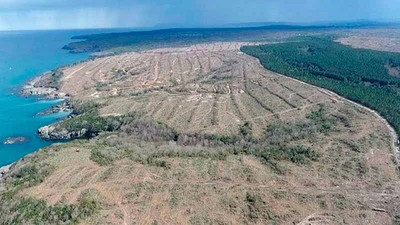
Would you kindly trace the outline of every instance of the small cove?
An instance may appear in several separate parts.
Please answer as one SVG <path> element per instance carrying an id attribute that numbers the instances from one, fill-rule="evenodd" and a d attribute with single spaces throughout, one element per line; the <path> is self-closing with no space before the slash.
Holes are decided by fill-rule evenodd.
<path id="1" fill-rule="evenodd" d="M 44 100 L 40 98 L 32 97 L 26 98 L 19 95 L 19 88 L 30 79 L 47 71 L 66 65 L 84 60 L 88 58 L 90 54 L 73 54 L 61 49 L 66 44 L 71 42 L 71 36 L 96 32 L 93 30 L 79 30 L 75 31 L 22 31 L 0 32 L 0 137 L 0 167 L 11 163 L 35 151 L 52 143 L 40 139 L 36 134 L 36 130 L 41 127 L 66 117 L 68 113 L 60 113 L 44 116 L 36 116 L 37 113 L 60 102 L 57 100 Z M 29 141 L 12 145 L 6 145 L 2 142 L 9 137 L 26 137 Z"/>

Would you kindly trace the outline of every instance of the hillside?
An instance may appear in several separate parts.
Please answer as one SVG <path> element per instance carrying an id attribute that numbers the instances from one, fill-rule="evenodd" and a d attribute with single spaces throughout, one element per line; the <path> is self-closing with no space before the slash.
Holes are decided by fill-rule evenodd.
<path id="1" fill-rule="evenodd" d="M 392 124 L 398 133 L 400 132 L 400 116 L 398 107 L 400 103 L 398 90 L 400 86 L 398 66 L 400 62 L 400 54 L 396 53 L 376 51 L 361 49 L 356 49 L 334 42 L 331 38 L 321 37 L 314 37 L 312 38 L 300 38 L 296 41 L 273 45 L 268 45 L 253 47 L 244 47 L 242 51 L 259 58 L 261 62 L 266 68 L 334 91 L 339 94 L 378 111 L 382 115 Z"/>
<path id="2" fill-rule="evenodd" d="M 260 26 L 256 24 L 237 24 L 232 27 L 218 28 L 177 28 L 128 32 L 118 33 L 100 34 L 84 35 L 73 37 L 76 41 L 65 45 L 64 49 L 77 53 L 78 52 L 121 52 L 146 50 L 150 48 L 178 47 L 215 42 L 244 42 L 266 40 L 275 41 L 299 35 L 319 34 L 329 32 L 336 33 L 342 30 L 346 32 L 353 31 L 363 28 L 382 28 L 395 26 L 396 24 L 374 22 L 368 21 L 358 21 L 360 22 L 336 23 L 321 23 L 316 25 L 308 24 L 301 25 L 272 23 L 260 24 Z"/>
<path id="3" fill-rule="evenodd" d="M 51 146 L 16 163 L 3 179 L 0 206 L 0 216 L 4 224 L 247 224 L 390 224 L 398 218 L 399 175 L 396 168 L 393 144 L 396 138 L 382 118 L 370 111 L 330 92 L 264 69 L 257 59 L 243 53 L 239 48 L 256 43 L 224 42 L 148 50 L 98 58 L 60 69 L 34 80 L 25 91 L 32 94 L 43 93 L 67 97 L 76 111 L 73 117 L 40 130 L 41 136 L 50 139 L 82 139 Z"/>

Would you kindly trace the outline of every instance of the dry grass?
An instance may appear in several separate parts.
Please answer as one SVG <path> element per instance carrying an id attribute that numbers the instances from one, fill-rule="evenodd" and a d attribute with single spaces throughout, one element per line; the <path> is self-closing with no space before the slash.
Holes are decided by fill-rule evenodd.
<path id="1" fill-rule="evenodd" d="M 310 146 L 322 156 L 316 161 L 301 166 L 287 161 L 277 161 L 279 167 L 284 173 L 277 173 L 274 168 L 252 156 L 230 154 L 226 157 L 205 157 L 184 153 L 202 151 L 218 153 L 224 149 L 197 147 L 182 147 L 172 143 L 141 143 L 124 136 L 105 134 L 89 141 L 77 141 L 55 147 L 48 152 L 49 156 L 45 161 L 56 170 L 41 184 L 26 190 L 21 194 L 45 200 L 50 204 L 61 202 L 76 204 L 82 194 L 89 191 L 96 194 L 101 210 L 95 216 L 82 223 L 87 224 L 148 224 L 156 221 L 162 224 L 217 224 L 286 224 L 311 222 L 315 224 L 356 224 L 361 221 L 365 224 L 389 224 L 399 205 L 397 198 L 399 194 L 397 172 L 394 164 L 391 160 L 390 137 L 385 125 L 369 112 L 344 102 L 345 108 L 326 108 L 332 118 L 337 117 L 339 122 L 331 133 L 299 140 L 292 143 Z M 92 154 L 99 151 L 114 158 L 106 164 L 94 163 Z M 373 211 L 374 208 L 384 208 L 387 213 Z M 150 161 L 148 157 L 154 154 L 161 156 Z M 293 122 L 299 122 L 298 118 L 292 118 Z M 171 151 L 181 154 L 165 154 Z M 123 143 L 121 146 L 111 143 Z"/>
<path id="2" fill-rule="evenodd" d="M 64 75 L 61 82 L 61 90 L 77 99 L 85 101 L 96 101 L 103 104 L 101 115 L 120 115 L 135 111 L 142 111 L 158 120 L 162 121 L 181 132 L 198 133 L 237 134 L 239 127 L 246 122 L 252 123 L 256 134 L 261 134 L 266 125 L 277 118 L 285 119 L 296 118 L 301 118 L 319 104 L 330 105 L 333 109 L 344 107 L 343 103 L 333 101 L 332 97 L 315 88 L 300 84 L 284 77 L 265 70 L 257 60 L 239 52 L 241 46 L 248 43 L 216 43 L 192 46 L 185 48 L 173 48 L 159 49 L 137 53 L 129 53 L 97 59 L 63 69 Z"/>
<path id="3" fill-rule="evenodd" d="M 290 144 L 307 146 L 319 153 L 320 159 L 301 165 L 286 161 L 279 161 L 276 165 L 285 173 L 279 173 L 270 165 L 253 156 L 229 152 L 225 157 L 217 157 L 222 149 L 178 146 L 174 143 L 145 143 L 117 134 L 105 134 L 88 141 L 76 141 L 51 147 L 45 160 L 55 170 L 42 183 L 24 190 L 18 194 L 46 200 L 50 204 L 61 202 L 76 204 L 82 193 L 91 192 L 102 207 L 94 217 L 80 223 L 85 224 L 390 224 L 399 206 L 398 175 L 392 157 L 390 132 L 382 121 L 370 112 L 342 100 L 330 93 L 265 70 L 257 60 L 238 52 L 242 43 L 217 43 L 184 48 L 162 49 L 102 58 L 65 68 L 61 89 L 78 100 L 100 102 L 102 115 L 119 115 L 142 110 L 146 115 L 165 122 L 179 132 L 192 133 L 239 134 L 241 126 L 247 121 L 255 136 L 261 136 L 268 126 L 277 122 L 292 123 L 304 120 L 313 110 L 324 107 L 328 116 L 338 121 L 332 132 L 294 141 Z M 94 160 L 93 151 L 100 157 L 102 153 L 108 154 L 106 161 Z M 171 151 L 182 154 L 165 154 L 153 159 L 148 155 Z M 105 144 L 114 140 L 125 143 L 120 146 Z M 206 157 L 194 153 L 203 151 L 210 153 Z M 383 208 L 388 212 L 377 212 L 373 208 Z"/>
<path id="4" fill-rule="evenodd" d="M 395 52 L 400 52 L 400 41 L 399 36 L 400 30 L 397 26 L 392 28 L 365 29 L 360 29 L 341 32 L 344 37 L 339 38 L 337 41 L 345 45 L 349 45 L 355 48 L 362 48 L 375 50 Z"/>
<path id="5" fill-rule="evenodd" d="M 198 147 L 181 147 L 171 143 L 159 144 L 130 142 L 125 140 L 123 149 L 129 149 L 134 156 L 123 157 L 102 166 L 91 160 L 91 153 L 99 150 L 107 154 L 119 154 L 117 149 L 100 143 L 115 138 L 113 135 L 102 136 L 90 141 L 77 141 L 55 147 L 48 151 L 46 162 L 55 168 L 53 173 L 41 184 L 23 191 L 22 195 L 46 200 L 50 204 L 61 202 L 76 204 L 82 194 L 89 191 L 96 196 L 101 208 L 97 215 L 81 223 L 86 224 L 150 224 L 156 221 L 161 224 L 248 224 L 290 224 L 308 220 L 316 224 L 326 221 L 330 224 L 355 224 L 361 221 L 365 224 L 389 224 L 399 204 L 395 197 L 399 195 L 398 184 L 398 177 L 390 157 L 390 145 L 385 140 L 387 133 L 378 130 L 385 128 L 377 123 L 368 127 L 362 132 L 357 131 L 362 125 L 364 119 L 372 119 L 368 113 L 364 114 L 349 106 L 348 116 L 352 116 L 351 126 L 355 131 L 340 125 L 336 128 L 345 131 L 341 135 L 329 136 L 319 135 L 313 142 L 307 141 L 302 143 L 311 145 L 322 155 L 319 160 L 307 165 L 299 165 L 284 161 L 279 162 L 279 166 L 285 169 L 285 174 L 276 173 L 271 167 L 252 156 L 230 154 L 227 158 L 184 156 L 185 154 L 173 156 L 162 156 L 156 159 L 159 163 L 147 160 L 142 161 L 146 156 L 163 152 L 207 151 L 214 152 L 221 150 Z M 385 208 L 389 213 L 374 212 L 372 208 Z M 350 143 L 346 141 L 349 134 L 353 134 L 354 142 Z"/>

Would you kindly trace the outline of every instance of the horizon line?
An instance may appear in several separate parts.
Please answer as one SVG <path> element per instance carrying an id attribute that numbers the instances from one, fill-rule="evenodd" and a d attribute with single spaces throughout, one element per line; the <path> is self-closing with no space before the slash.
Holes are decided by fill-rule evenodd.
<path id="1" fill-rule="evenodd" d="M 262 24 L 265 24 L 265 27 L 277 25 L 300 26 L 331 26 L 336 23 L 338 24 L 345 23 L 356 23 L 365 22 L 370 23 L 393 24 L 393 25 L 400 24 L 400 19 L 386 20 L 374 20 L 361 19 L 357 20 L 348 20 L 326 21 L 300 22 L 275 21 L 251 22 L 244 22 L 234 23 L 209 25 L 193 24 L 182 25 L 176 24 L 158 24 L 153 26 L 145 27 L 130 27 L 126 26 L 120 27 L 99 27 L 77 28 L 45 28 L 23 29 L 12 29 L 6 30 L 0 29 L 0 32 L 16 32 L 39 31 L 60 31 L 99 30 L 124 30 L 135 29 L 145 31 L 168 29 L 188 29 L 205 28 L 203 29 L 212 28 L 251 28 L 264 27 Z M 261 24 L 259 26 L 244 26 L 246 25 L 250 25 L 252 24 Z"/>

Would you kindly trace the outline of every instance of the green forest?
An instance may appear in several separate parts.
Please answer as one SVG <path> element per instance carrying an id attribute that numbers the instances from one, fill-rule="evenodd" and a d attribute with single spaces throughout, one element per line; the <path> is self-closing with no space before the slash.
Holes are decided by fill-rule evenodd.
<path id="1" fill-rule="evenodd" d="M 398 134 L 400 134 L 400 54 L 363 49 L 357 49 L 335 42 L 333 37 L 300 37 L 294 38 L 285 43 L 257 46 L 248 46 L 242 47 L 242 51 L 255 57 L 259 58 L 264 67 L 272 71 L 279 73 L 301 80 L 305 82 L 331 90 L 347 98 L 362 104 L 377 111 L 390 122 Z"/>

